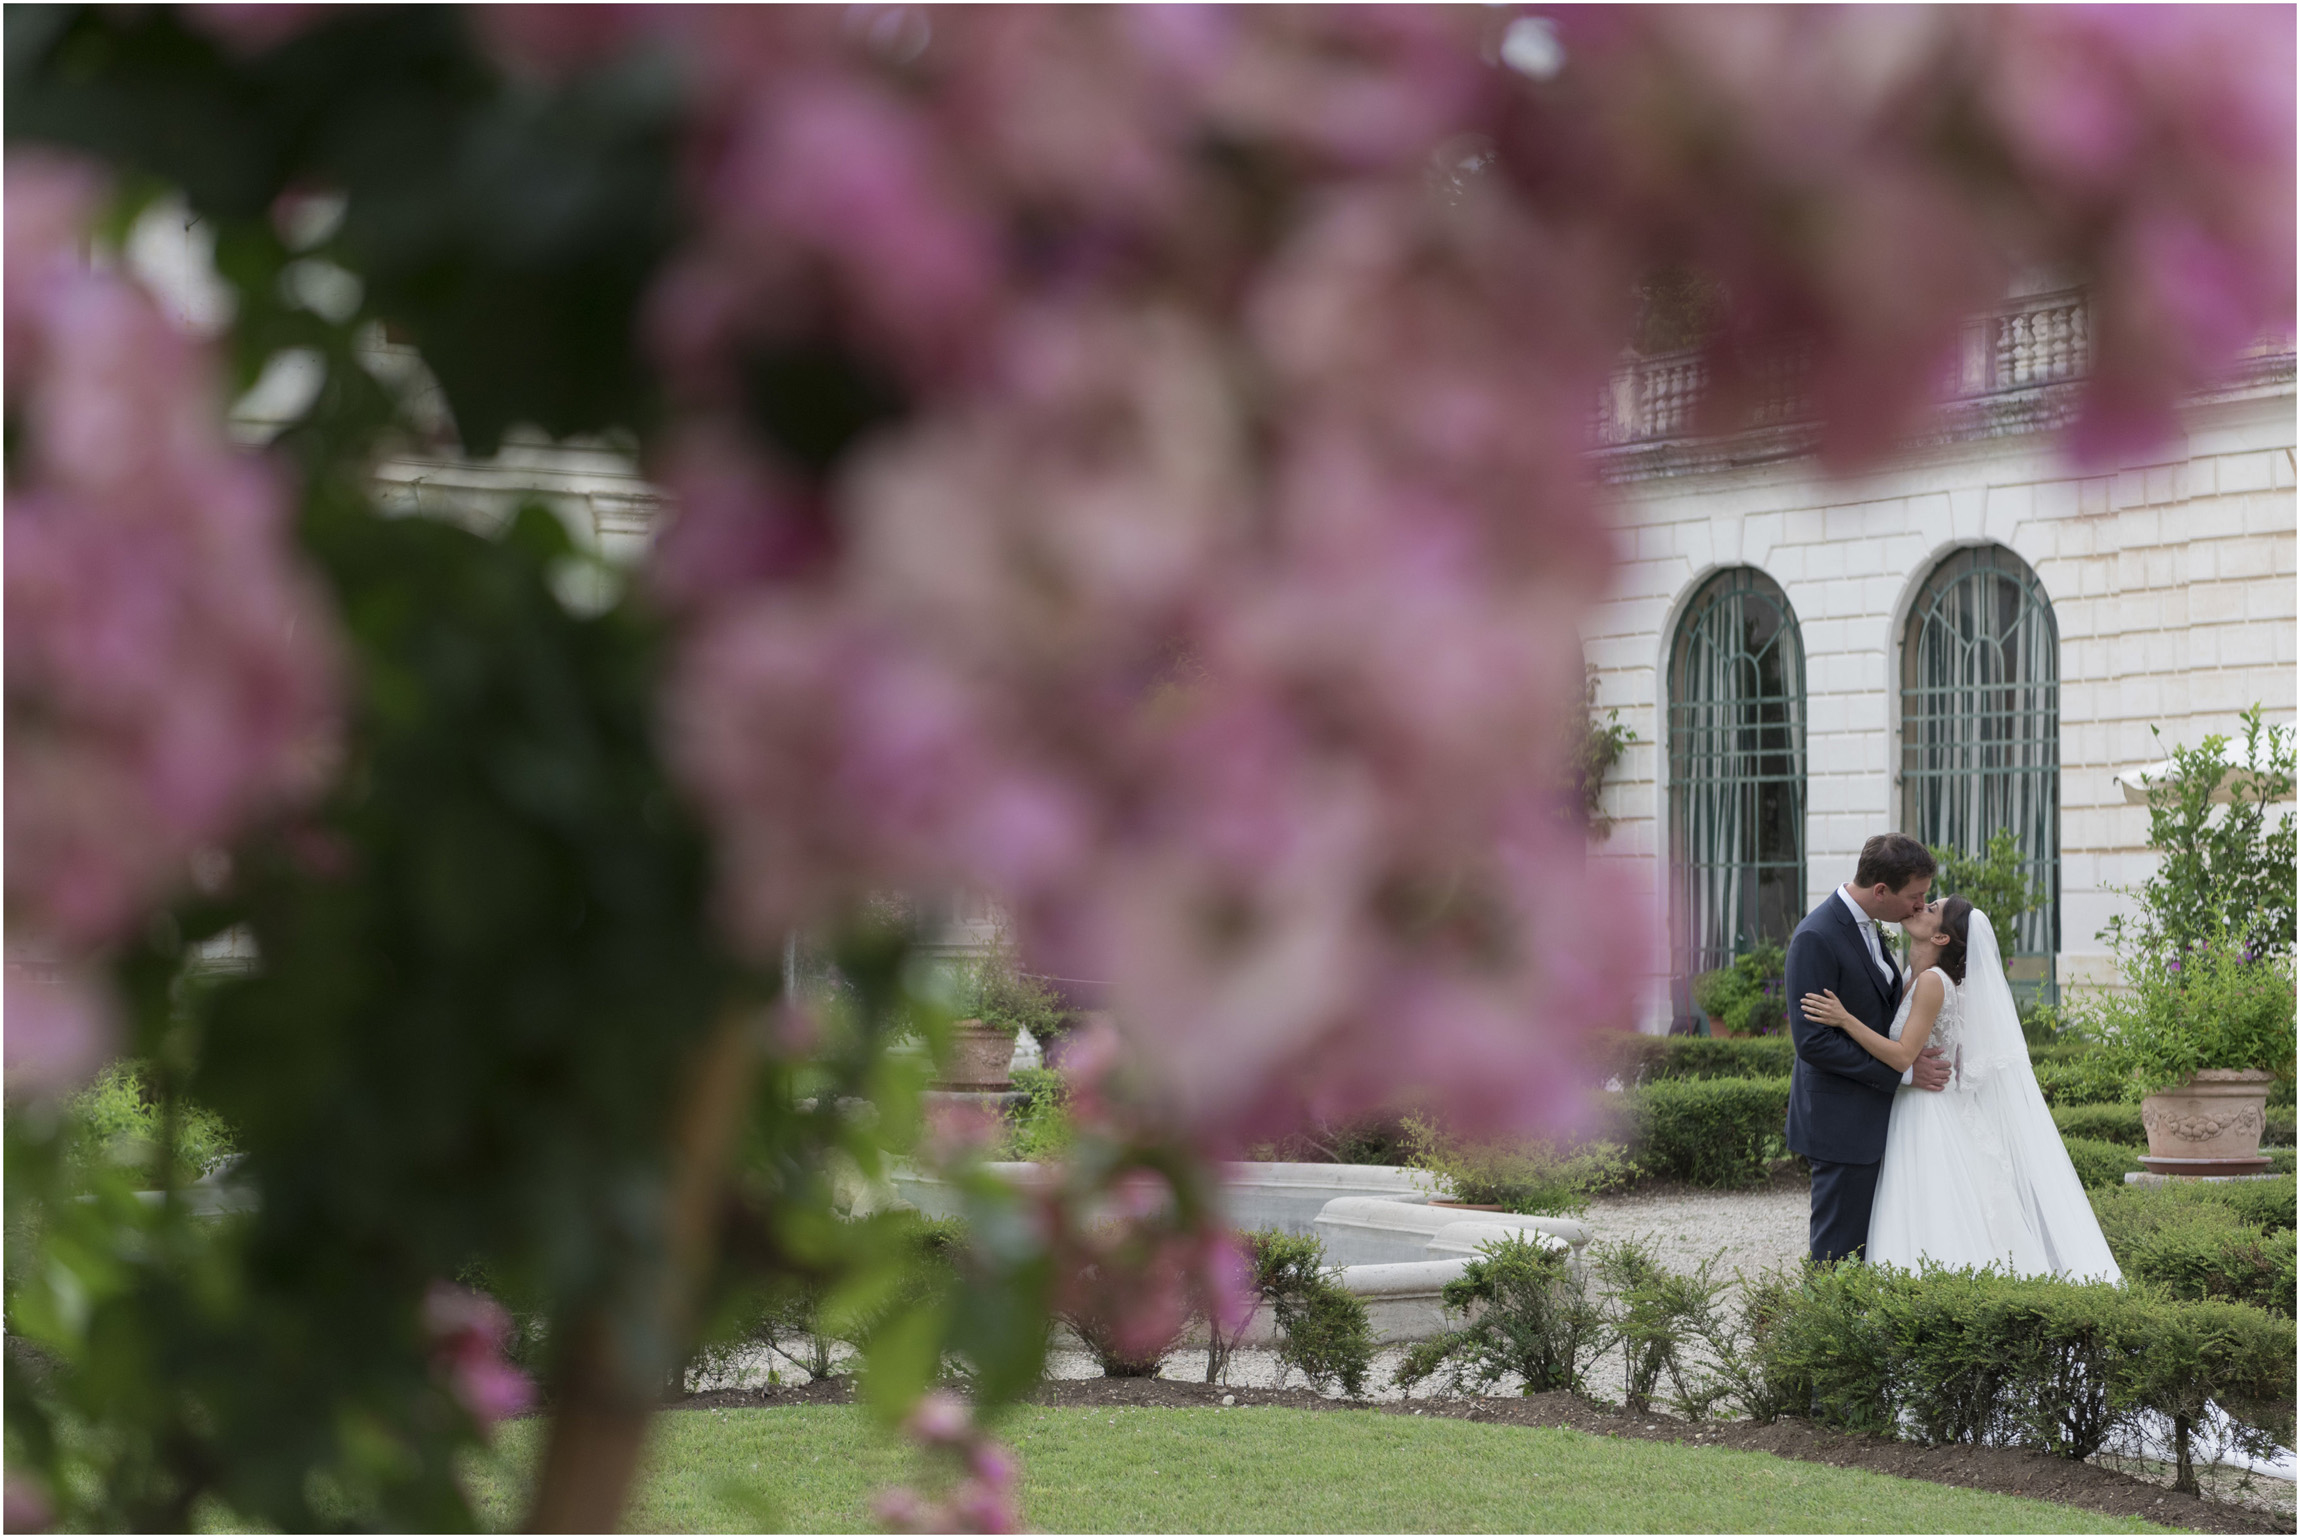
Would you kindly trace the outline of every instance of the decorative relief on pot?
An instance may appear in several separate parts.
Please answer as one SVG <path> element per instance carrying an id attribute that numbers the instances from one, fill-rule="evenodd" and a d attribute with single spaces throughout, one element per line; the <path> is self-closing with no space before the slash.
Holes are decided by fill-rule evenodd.
<path id="1" fill-rule="evenodd" d="M 2146 1130 L 2150 1157 L 2161 1160 L 2254 1159 L 2265 1128 L 2265 1099 L 2272 1075 L 2258 1070 L 2199 1070 L 2185 1083 L 2144 1098 L 2140 1115 Z"/>
<path id="2" fill-rule="evenodd" d="M 2265 1132 L 2264 1114 L 2260 1108 L 2247 1105 L 2234 1108 L 2220 1115 L 2182 1114 L 2144 1101 L 2142 1112 L 2143 1127 L 2153 1136 L 2161 1135 L 2193 1142 L 2205 1142 L 2227 1135 L 2248 1133 L 2256 1139 Z"/>

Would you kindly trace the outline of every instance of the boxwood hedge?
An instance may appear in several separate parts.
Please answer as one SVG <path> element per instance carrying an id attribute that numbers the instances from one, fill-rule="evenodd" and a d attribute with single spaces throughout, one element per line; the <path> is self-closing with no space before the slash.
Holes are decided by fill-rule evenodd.
<path id="1" fill-rule="evenodd" d="M 2291 1317 L 2232 1302 L 2175 1300 L 2153 1287 L 2078 1285 L 2051 1279 L 1933 1268 L 1917 1273 L 1849 1263 L 1759 1278 L 1744 1306 L 1750 1329 L 1748 1370 L 1765 1403 L 1848 1429 L 1924 1442 L 2023 1445 L 2081 1460 L 2106 1447 L 2135 1445 L 2144 1416 L 2160 1413 L 2173 1428 L 2181 1485 L 2194 1491 L 2192 1453 L 2211 1404 L 2224 1416 L 2228 1442 L 2243 1452 L 2264 1456 L 2293 1438 L 2295 1331 Z"/>

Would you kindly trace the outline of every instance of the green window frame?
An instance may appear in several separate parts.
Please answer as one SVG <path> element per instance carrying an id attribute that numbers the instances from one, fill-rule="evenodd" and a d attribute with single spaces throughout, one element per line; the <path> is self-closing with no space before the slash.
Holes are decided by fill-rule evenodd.
<path id="1" fill-rule="evenodd" d="M 1795 612 L 1779 586 L 1754 568 L 1735 566 L 1706 579 L 1686 607 L 1672 640 L 1667 679 L 1675 1013 L 1691 1015 L 1691 978 L 1726 964 L 1764 939 L 1785 944 L 1805 908 L 1806 714 L 1804 654 Z"/>
<path id="2" fill-rule="evenodd" d="M 2000 932 L 2009 978 L 2024 997 L 2057 998 L 2054 959 L 2060 945 L 2060 856 L 2059 636 L 2051 603 L 2035 573 L 2012 551 L 1993 545 L 1957 550 L 1926 577 L 1908 617 L 1901 659 L 1901 783 L 1905 829 L 1928 843 L 1978 854 L 1999 828 L 2014 831 L 2030 881 L 2046 893 L 2046 904 L 2015 921 L 2010 938 Z"/>

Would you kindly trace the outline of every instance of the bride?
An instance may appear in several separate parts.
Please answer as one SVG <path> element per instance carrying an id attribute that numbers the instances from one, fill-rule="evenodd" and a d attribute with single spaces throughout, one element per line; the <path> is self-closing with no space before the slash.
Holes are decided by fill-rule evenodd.
<path id="1" fill-rule="evenodd" d="M 1930 1043 L 1940 1046 L 1955 1065 L 1952 1080 L 1942 1094 L 1903 1088 L 1894 1096 L 1865 1253 L 1868 1261 L 1915 1269 L 1921 1258 L 1952 1267 L 1999 1265 L 2018 1275 L 2053 1275 L 2080 1281 L 2119 1281 L 2120 1273 L 2036 1083 L 1993 929 L 1986 915 L 1961 897 L 1937 900 L 1903 922 L 1915 977 L 1885 1037 L 1855 1018 L 1831 992 L 1806 995 L 1801 1004 L 1807 1019 L 1842 1030 L 1873 1056 L 1896 1069 L 1906 1069 Z"/>

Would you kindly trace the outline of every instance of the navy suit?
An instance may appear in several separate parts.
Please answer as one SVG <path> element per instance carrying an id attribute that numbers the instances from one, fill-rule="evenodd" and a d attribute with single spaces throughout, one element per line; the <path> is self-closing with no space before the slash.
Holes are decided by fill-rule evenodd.
<path id="1" fill-rule="evenodd" d="M 1850 1012 L 1881 1035 L 1887 1033 L 1905 986 L 1896 967 L 1890 983 L 1873 961 L 1845 899 L 1835 890 L 1798 925 L 1787 952 L 1785 1010 L 1795 1049 L 1786 1127 L 1788 1148 L 1810 1160 L 1814 1174 L 1809 1247 L 1814 1261 L 1833 1260 L 1856 1254 L 1865 1244 L 1893 1097 L 1901 1082 L 1901 1073 L 1876 1059 L 1843 1031 L 1807 1021 L 1800 1007 L 1805 994 L 1832 990 Z"/>

